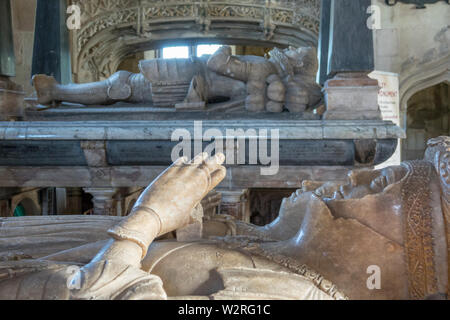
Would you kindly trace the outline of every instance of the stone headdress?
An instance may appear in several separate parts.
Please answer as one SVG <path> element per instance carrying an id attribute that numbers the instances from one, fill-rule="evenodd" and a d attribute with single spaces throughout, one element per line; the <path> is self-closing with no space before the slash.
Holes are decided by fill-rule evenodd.
<path id="1" fill-rule="evenodd" d="M 449 175 L 450 137 L 440 137 L 429 140 L 424 161 L 407 161 L 402 164 L 408 168 L 408 173 L 404 180 L 402 188 L 402 205 L 403 217 L 405 255 L 407 266 L 409 293 L 411 299 L 422 299 L 434 296 L 439 293 L 443 293 L 442 286 L 443 281 L 438 281 L 438 277 L 450 279 L 449 267 L 450 263 L 450 224 L 450 180 Z M 440 190 L 432 190 L 437 177 Z M 446 292 L 448 297 L 450 292 L 447 284 Z"/>
<path id="2" fill-rule="evenodd" d="M 300 74 L 306 76 L 311 76 L 315 77 L 318 69 L 317 52 L 316 48 L 312 47 L 301 47 L 296 49 L 291 47 L 285 49 L 281 49 L 275 48 L 269 52 L 270 59 L 274 64 L 278 70 L 278 72 L 282 78 L 289 76 L 292 77 L 295 75 Z"/>
<path id="3" fill-rule="evenodd" d="M 447 266 L 448 278 L 450 282 L 450 137 L 446 136 L 442 136 L 428 140 L 428 147 L 425 153 L 424 159 L 432 163 L 435 170 L 439 178 L 440 189 L 441 193 L 441 204 L 445 227 L 447 244 L 447 256 L 448 261 Z M 450 283 L 447 289 L 447 295 L 450 299 Z"/>

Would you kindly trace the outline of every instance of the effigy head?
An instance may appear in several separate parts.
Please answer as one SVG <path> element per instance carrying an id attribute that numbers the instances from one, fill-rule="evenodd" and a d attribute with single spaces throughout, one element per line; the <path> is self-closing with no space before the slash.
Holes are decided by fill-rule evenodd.
<path id="1" fill-rule="evenodd" d="M 430 139 L 427 144 L 428 146 L 425 153 L 424 159 L 432 163 L 440 179 L 441 190 L 443 199 L 450 203 L 450 137 L 446 136 L 441 136 L 436 138 Z"/>
<path id="2" fill-rule="evenodd" d="M 282 69 L 284 74 L 283 76 L 289 76 L 300 75 L 315 76 L 318 70 L 317 51 L 315 47 L 301 47 L 299 48 L 290 47 L 283 49 L 275 48 L 269 52 L 270 57 L 279 63 Z"/>
<path id="3" fill-rule="evenodd" d="M 399 182 L 405 177 L 408 169 L 403 166 L 391 166 L 382 169 L 376 170 L 360 169 L 349 171 L 348 176 L 348 183 L 339 185 L 331 183 L 322 185 L 314 191 L 318 196 L 324 199 L 334 200 L 353 199 L 357 199 L 365 197 L 367 195 L 380 193 L 390 186 Z"/>

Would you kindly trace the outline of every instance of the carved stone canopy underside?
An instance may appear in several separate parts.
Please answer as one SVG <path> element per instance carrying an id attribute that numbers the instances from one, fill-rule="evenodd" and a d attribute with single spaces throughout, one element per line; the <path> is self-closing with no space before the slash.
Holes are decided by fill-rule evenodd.
<path id="1" fill-rule="evenodd" d="M 79 5 L 81 12 L 81 29 L 71 31 L 73 82 L 88 82 L 97 81 L 108 77 L 117 70 L 118 65 L 127 56 L 134 53 L 159 47 L 164 43 L 192 43 L 216 41 L 227 44 L 255 44 L 284 47 L 290 45 L 298 47 L 303 46 L 316 46 L 320 19 L 320 0 L 284 0 L 280 1 L 266 0 L 164 0 L 69 0 L 69 4 Z"/>

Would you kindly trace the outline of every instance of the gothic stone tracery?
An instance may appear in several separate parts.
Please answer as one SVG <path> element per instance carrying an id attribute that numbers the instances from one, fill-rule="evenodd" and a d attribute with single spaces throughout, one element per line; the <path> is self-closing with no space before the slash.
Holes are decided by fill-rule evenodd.
<path id="1" fill-rule="evenodd" d="M 171 41 L 182 39 L 206 39 L 213 38 L 230 42 L 251 39 L 255 42 L 281 46 L 294 45 L 294 46 L 315 45 L 318 37 L 320 14 L 320 0 L 282 1 L 250 0 L 243 1 L 231 0 L 168 1 L 152 0 L 69 0 L 70 4 L 78 5 L 81 10 L 81 29 L 71 31 L 73 57 L 72 65 L 75 82 L 97 81 L 106 78 L 116 71 L 119 64 L 124 57 L 135 52 L 157 47 L 162 40 Z M 170 22 L 170 29 L 166 26 Z"/>

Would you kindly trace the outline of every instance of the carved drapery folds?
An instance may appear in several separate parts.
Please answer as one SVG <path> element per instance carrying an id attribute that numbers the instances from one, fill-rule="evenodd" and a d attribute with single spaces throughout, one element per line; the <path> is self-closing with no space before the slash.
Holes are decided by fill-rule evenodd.
<path id="1" fill-rule="evenodd" d="M 158 47 L 163 40 L 175 43 L 180 40 L 213 39 L 229 44 L 247 43 L 262 43 L 268 46 L 295 46 L 316 45 L 318 35 L 320 16 L 320 0 L 244 0 L 136 0 L 69 0 L 70 4 L 79 5 L 81 13 L 81 29 L 71 31 L 73 78 L 75 82 L 84 82 L 97 81 L 108 77 L 115 71 L 122 60 L 129 54 Z"/>

